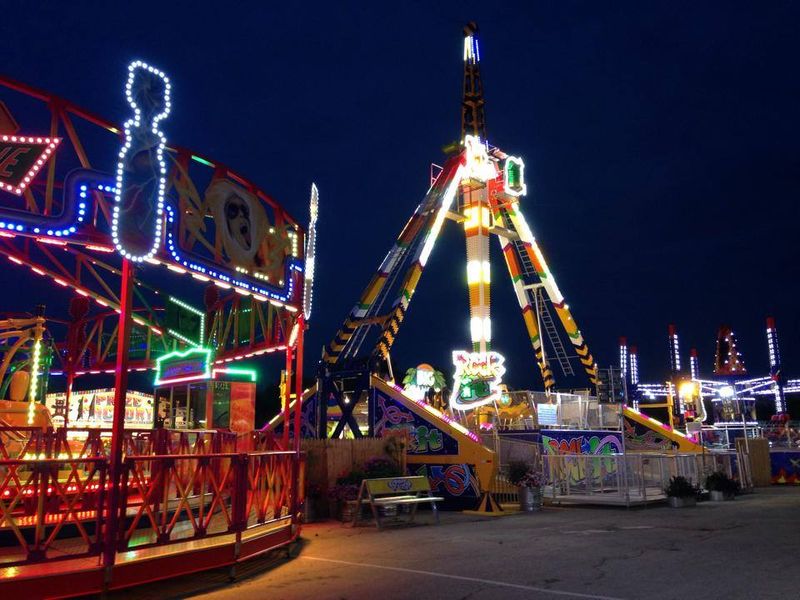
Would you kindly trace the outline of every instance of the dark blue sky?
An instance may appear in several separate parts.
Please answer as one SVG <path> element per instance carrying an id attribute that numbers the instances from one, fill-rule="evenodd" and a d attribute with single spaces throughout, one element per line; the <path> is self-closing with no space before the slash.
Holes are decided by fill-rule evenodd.
<path id="1" fill-rule="evenodd" d="M 616 360 L 617 336 L 624 334 L 639 345 L 644 379 L 656 379 L 667 367 L 666 323 L 677 322 L 684 347 L 698 346 L 702 371 L 711 368 L 716 328 L 725 321 L 734 327 L 747 365 L 757 374 L 767 370 L 763 317 L 772 313 L 778 320 L 787 373 L 800 375 L 797 230 L 800 183 L 800 80 L 797 75 L 799 4 L 787 2 L 577 2 L 232 3 L 209 2 L 40 3 L 4 2 L 2 72 L 62 96 L 98 114 L 120 121 L 127 117 L 121 93 L 128 61 L 140 57 L 165 70 L 173 80 L 173 113 L 163 125 L 170 140 L 220 160 L 253 179 L 305 223 L 310 182 L 317 181 L 321 196 L 317 294 L 306 364 L 314 365 L 322 344 L 332 337 L 427 187 L 429 163 L 442 161 L 441 146 L 458 138 L 463 22 L 479 22 L 489 141 L 526 159 L 529 193 L 522 206 L 591 349 L 602 365 Z M 395 360 L 401 368 L 429 361 L 449 370 L 449 351 L 468 345 L 468 327 L 463 234 L 451 224 L 434 251 L 396 345 Z M 495 347 L 508 356 L 508 379 L 517 386 L 541 386 L 509 282 L 498 252 L 493 287 Z M 29 295 L 6 300 L 8 308 L 27 308 Z"/>

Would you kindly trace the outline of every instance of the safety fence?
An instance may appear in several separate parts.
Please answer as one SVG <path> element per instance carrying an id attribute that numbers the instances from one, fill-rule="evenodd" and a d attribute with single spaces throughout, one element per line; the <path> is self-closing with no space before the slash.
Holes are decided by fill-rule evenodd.
<path id="1" fill-rule="evenodd" d="M 494 426 L 502 431 L 530 430 L 542 427 L 557 427 L 577 429 L 620 429 L 622 404 L 599 403 L 598 398 L 587 393 L 544 392 L 538 391 L 513 391 L 504 395 L 502 402 L 483 408 L 490 413 Z"/>
<path id="2" fill-rule="evenodd" d="M 170 455 L 127 456 L 123 463 L 116 546 L 112 554 L 126 551 L 126 565 L 147 550 L 169 550 L 170 546 L 182 543 L 181 552 L 193 550 L 184 543 L 201 540 L 206 545 L 216 537 L 226 550 L 218 555 L 217 562 L 206 562 L 204 568 L 227 565 L 291 540 L 297 533 L 297 519 L 303 500 L 303 456 L 293 451 Z M 60 561 L 95 556 L 94 569 L 99 568 L 104 549 L 104 539 L 109 507 L 108 459 L 101 457 L 78 458 L 0 459 L 0 568 Z M 188 563 L 174 569 L 188 573 L 197 569 Z M 273 535 L 269 543 L 256 543 L 267 534 Z M 152 580 L 167 575 L 150 572 L 147 577 Z"/>
<path id="3" fill-rule="evenodd" d="M 585 502 L 629 505 L 663 499 L 670 477 L 682 476 L 701 488 L 707 475 L 716 471 L 722 471 L 732 477 L 747 479 L 745 468 L 746 461 L 737 460 L 736 453 L 726 453 L 652 454 L 647 453 L 595 455 L 548 454 L 543 456 L 543 472 L 546 479 L 545 496 L 553 502 Z"/>
<path id="4" fill-rule="evenodd" d="M 0 458 L 6 459 L 85 458 L 110 456 L 111 429 L 101 428 L 51 428 L 2 426 L 0 430 Z M 123 454 L 130 456 L 169 454 L 174 455 L 236 452 L 238 440 L 235 432 L 211 430 L 180 430 L 159 428 L 155 429 L 125 429 L 123 437 Z"/>
<path id="5" fill-rule="evenodd" d="M 0 459 L 0 567 L 99 554 L 102 546 L 101 523 L 106 505 L 108 462 L 101 457 L 70 460 L 46 459 L 33 461 L 16 459 Z"/>
<path id="6" fill-rule="evenodd" d="M 295 453 L 290 451 L 174 456 L 129 457 L 125 460 L 122 482 L 123 498 L 120 509 L 120 549 L 138 548 L 203 538 L 239 531 L 291 517 L 296 502 L 303 500 L 295 497 L 292 485 Z"/>
<path id="7" fill-rule="evenodd" d="M 769 440 L 770 446 L 775 448 L 796 449 L 800 449 L 800 421 L 787 421 L 783 422 L 772 422 L 763 427 L 763 436 Z"/>
<path id="8" fill-rule="evenodd" d="M 519 502 L 519 491 L 517 486 L 511 483 L 508 473 L 510 463 L 518 461 L 528 464 L 532 469 L 537 471 L 542 468 L 541 457 L 542 453 L 541 444 L 517 439 L 511 439 L 505 435 L 501 436 L 488 434 L 482 434 L 482 443 L 495 452 L 497 466 L 490 486 L 490 490 L 496 501 L 502 504 L 511 504 Z"/>

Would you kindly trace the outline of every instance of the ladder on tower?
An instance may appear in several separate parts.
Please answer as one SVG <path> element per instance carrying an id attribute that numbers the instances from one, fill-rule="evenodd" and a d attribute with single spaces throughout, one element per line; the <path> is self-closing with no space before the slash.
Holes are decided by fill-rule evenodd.
<path id="1" fill-rule="evenodd" d="M 557 330 L 548 306 L 548 300 L 545 292 L 541 284 L 526 287 L 527 292 L 533 296 L 533 302 L 542 328 L 546 333 L 551 345 L 555 359 L 558 363 L 564 376 L 573 376 L 574 373 L 571 362 Z"/>
<path id="2" fill-rule="evenodd" d="M 525 247 L 524 242 L 520 239 L 513 239 L 512 243 L 514 247 L 517 258 L 519 261 L 526 280 L 530 281 L 530 279 L 538 276 L 538 275 Z M 506 216 L 506 222 L 509 222 L 507 218 Z"/>
<path id="3" fill-rule="evenodd" d="M 531 260 L 524 242 L 520 239 L 511 240 L 526 283 L 525 288 L 534 307 L 540 324 L 550 342 L 553 353 L 553 357 L 558 364 L 564 376 L 572 376 L 574 373 L 570 359 L 562 342 L 547 304 L 548 299 L 542 285 L 535 283 L 527 283 L 538 279 L 538 274 Z M 505 221 L 511 223 L 506 217 Z"/>

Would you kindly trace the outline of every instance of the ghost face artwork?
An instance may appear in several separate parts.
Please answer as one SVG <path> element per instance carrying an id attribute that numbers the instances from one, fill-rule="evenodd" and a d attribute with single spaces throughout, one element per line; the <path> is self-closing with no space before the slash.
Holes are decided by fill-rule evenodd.
<path id="1" fill-rule="evenodd" d="M 227 236 L 242 248 L 245 252 L 249 252 L 253 245 L 253 229 L 250 216 L 250 209 L 246 201 L 237 195 L 233 194 L 225 200 L 224 210 L 225 216 L 225 223 L 227 230 Z"/>
<path id="2" fill-rule="evenodd" d="M 264 265 L 264 253 L 263 248 L 269 224 L 265 210 L 256 196 L 245 189 L 227 180 L 219 179 L 211 183 L 206 192 L 206 201 L 213 216 L 216 227 L 217 245 L 223 252 L 222 260 L 235 266 L 250 271 L 260 271 Z"/>

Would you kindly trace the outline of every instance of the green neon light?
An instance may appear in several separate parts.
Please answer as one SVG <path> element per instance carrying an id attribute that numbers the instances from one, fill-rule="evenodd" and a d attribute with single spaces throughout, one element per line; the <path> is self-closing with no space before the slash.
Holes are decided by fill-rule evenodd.
<path id="1" fill-rule="evenodd" d="M 214 368 L 212 373 L 215 378 L 217 373 L 221 373 L 233 375 L 243 375 L 249 377 L 251 382 L 257 382 L 257 374 L 256 370 L 234 367 L 227 367 L 223 368 Z"/>
<path id="2" fill-rule="evenodd" d="M 167 382 L 177 382 L 198 379 L 206 379 L 211 378 L 211 368 L 213 349 L 198 347 L 188 349 L 184 351 L 175 351 L 164 355 L 156 359 L 156 376 L 153 384 L 157 386 Z M 176 358 L 181 359 L 190 358 L 195 355 L 201 355 L 205 357 L 205 361 L 204 372 L 200 374 L 194 374 L 183 377 L 179 377 L 171 378 L 166 380 L 162 379 L 162 363 Z"/>
<path id="3" fill-rule="evenodd" d="M 168 300 L 174 304 L 200 317 L 200 332 L 199 341 L 195 341 L 170 328 L 166 332 L 180 340 L 197 347 L 201 347 L 203 343 L 205 335 L 205 330 L 206 314 L 202 311 L 175 297 L 169 295 Z"/>
<path id="4" fill-rule="evenodd" d="M 207 160 L 195 155 L 192 155 L 191 158 L 196 161 L 204 165 L 214 168 L 216 165 L 213 163 Z"/>

